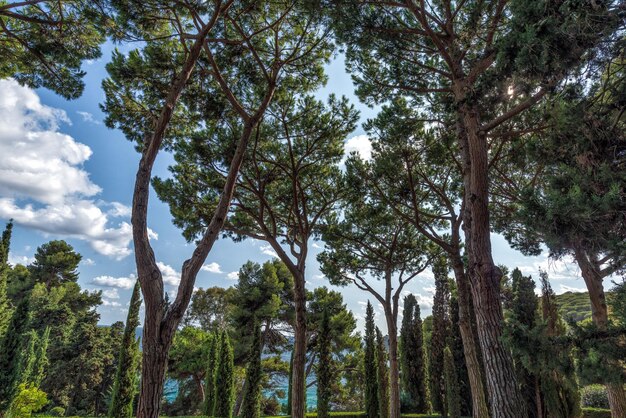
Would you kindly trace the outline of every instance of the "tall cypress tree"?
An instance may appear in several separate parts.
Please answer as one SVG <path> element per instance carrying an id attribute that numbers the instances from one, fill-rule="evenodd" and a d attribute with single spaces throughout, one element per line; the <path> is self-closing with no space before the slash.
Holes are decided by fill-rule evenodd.
<path id="1" fill-rule="evenodd" d="M 293 374 L 294 350 L 291 351 L 291 352 L 289 368 L 288 389 L 286 410 L 289 414 L 290 413 L 292 409 L 293 380 L 292 378 Z"/>
<path id="2" fill-rule="evenodd" d="M 47 353 L 49 344 L 50 336 L 50 327 L 46 327 L 38 341 L 38 345 L 36 353 L 36 360 L 33 366 L 33 369 L 31 379 L 32 384 L 36 387 L 39 387 L 41 383 L 45 376 L 46 369 L 47 369 L 49 364 L 48 357 Z"/>
<path id="3" fill-rule="evenodd" d="M 233 351 L 228 334 L 223 330 L 221 337 L 219 352 L 219 365 L 216 376 L 216 394 L 214 416 L 217 418 L 231 418 L 232 416 L 234 397 L 234 364 Z"/>
<path id="4" fill-rule="evenodd" d="M 246 373 L 245 391 L 244 395 L 241 415 L 244 417 L 256 418 L 260 418 L 262 371 L 261 357 L 262 353 L 261 344 L 261 326 L 255 318 L 254 323 L 254 329 L 252 345 L 250 349 Z"/>
<path id="5" fill-rule="evenodd" d="M 376 356 L 378 372 L 378 378 L 377 382 L 378 386 L 378 396 L 380 408 L 380 418 L 388 418 L 390 409 L 389 384 L 389 377 L 388 356 L 383 336 L 379 328 L 376 326 Z"/>
<path id="6" fill-rule="evenodd" d="M 404 307 L 401 338 L 402 382 L 406 398 L 406 402 L 404 406 L 405 412 L 416 413 L 426 413 L 430 409 L 426 381 L 426 373 L 425 358 L 422 324 L 420 308 L 414 295 L 410 294 L 404 298 Z"/>
<path id="7" fill-rule="evenodd" d="M 333 375 L 333 361 L 332 357 L 330 321 L 327 309 L 324 309 L 317 344 L 318 357 L 317 376 L 317 418 L 330 418 L 330 402 L 332 393 Z"/>
<path id="8" fill-rule="evenodd" d="M 13 386 L 17 387 L 21 384 L 30 384 L 37 357 L 36 351 L 39 341 L 36 331 L 30 330 L 25 334 L 23 344 L 25 349 L 21 351 L 19 358 L 17 376 Z"/>
<path id="9" fill-rule="evenodd" d="M 374 316 L 373 307 L 368 300 L 366 311 L 365 334 L 364 372 L 365 382 L 365 410 L 367 417 L 377 418 L 380 410 L 378 395 L 378 374 L 376 360 L 376 350 Z"/>
<path id="10" fill-rule="evenodd" d="M 139 280 L 134 287 L 131 299 L 125 328 L 119 355 L 118 359 L 118 363 L 108 415 L 113 418 L 133 416 L 133 403 L 137 390 L 137 377 L 139 362 L 139 343 L 135 337 L 136 329 L 139 323 L 139 310 L 141 305 L 140 288 Z"/>
<path id="11" fill-rule="evenodd" d="M 446 346 L 447 335 L 450 327 L 449 320 L 449 312 L 450 292 L 448 282 L 448 270 L 446 258 L 438 257 L 433 266 L 433 270 L 436 288 L 432 310 L 433 322 L 432 334 L 430 342 L 429 353 L 429 377 L 430 397 L 433 410 L 445 414 L 445 388 L 443 380 L 444 368 L 444 350 Z"/>
<path id="12" fill-rule="evenodd" d="M 213 332 L 208 342 L 207 351 L 207 367 L 205 377 L 205 391 L 204 414 L 212 417 L 215 409 L 216 393 L 216 380 L 217 370 L 219 366 L 220 347 L 221 343 L 220 334 L 219 332 Z"/>
<path id="13" fill-rule="evenodd" d="M 29 297 L 25 297 L 20 301 L 12 315 L 5 337 L 0 348 L 0 411 L 6 410 L 14 394 L 15 384 L 19 376 L 20 350 L 23 337 L 29 321 Z"/>
<path id="14" fill-rule="evenodd" d="M 11 319 L 11 307 L 7 293 L 7 277 L 9 268 L 8 261 L 8 256 L 10 247 L 10 243 L 12 231 L 12 222 L 8 222 L 0 240 L 0 341 L 1 341 L 5 333 Z"/>
<path id="15" fill-rule="evenodd" d="M 449 347 L 445 347 L 444 352 L 444 378 L 446 393 L 445 399 L 447 408 L 447 415 L 451 418 L 461 418 L 461 405 L 460 390 L 457 371 L 455 365 L 455 360 Z"/>
<path id="16" fill-rule="evenodd" d="M 457 295 L 452 291 L 450 302 L 450 331 L 448 335 L 448 340 L 447 344 L 451 351 L 455 362 L 455 368 L 457 372 L 461 398 L 461 412 L 463 416 L 471 416 L 473 407 L 469 377 L 465 356 L 462 338 L 459 323 L 459 307 Z"/>

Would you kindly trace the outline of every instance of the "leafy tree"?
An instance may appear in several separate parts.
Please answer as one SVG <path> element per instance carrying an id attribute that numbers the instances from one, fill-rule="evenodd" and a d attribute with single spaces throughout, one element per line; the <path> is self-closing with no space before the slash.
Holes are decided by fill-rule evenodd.
<path id="1" fill-rule="evenodd" d="M 20 373 L 19 367 L 20 351 L 22 347 L 22 342 L 23 336 L 27 330 L 29 319 L 29 297 L 22 300 L 16 307 L 12 315 L 5 337 L 2 341 L 2 348 L 0 351 L 0 410 L 6 411 L 15 393 L 16 383 Z"/>
<path id="2" fill-rule="evenodd" d="M 231 418 L 234 398 L 234 375 L 233 352 L 228 333 L 222 332 L 220 337 L 219 358 L 219 366 L 216 371 L 215 398 L 215 410 L 213 414 L 216 418 Z"/>
<path id="3" fill-rule="evenodd" d="M 32 264 L 28 266 L 32 278 L 38 283 L 44 283 L 48 289 L 54 286 L 58 286 L 66 282 L 76 282 L 78 278 L 77 268 L 82 258 L 82 256 L 74 251 L 73 247 L 64 241 L 51 241 L 37 248 L 37 250 L 34 256 L 35 260 Z"/>
<path id="4" fill-rule="evenodd" d="M 378 380 L 378 373 L 376 361 L 376 349 L 374 317 L 374 312 L 371 303 L 368 301 L 366 312 L 365 335 L 364 345 L 365 345 L 364 367 L 365 377 L 365 412 L 368 417 L 378 417 L 380 410 L 378 395 L 379 395 Z"/>
<path id="5" fill-rule="evenodd" d="M 213 332 L 207 342 L 207 346 L 205 384 L 205 391 L 204 414 L 208 416 L 213 416 L 216 403 L 216 383 L 217 373 L 220 366 L 221 332 Z"/>
<path id="6" fill-rule="evenodd" d="M 420 312 L 420 308 L 414 295 L 410 294 L 404 297 L 404 305 L 402 325 L 400 335 L 400 344 L 401 374 L 404 391 L 406 395 L 406 412 L 415 413 L 426 413 L 430 408 L 428 398 L 426 368 L 426 361 L 422 329 L 422 322 Z"/>
<path id="7" fill-rule="evenodd" d="M 135 399 L 137 388 L 137 378 L 139 362 L 139 340 L 135 337 L 136 329 L 139 324 L 139 311 L 141 304 L 140 287 L 139 282 L 136 282 L 132 293 L 121 345 L 119 352 L 117 363 L 117 369 L 111 395 L 111 399 L 108 414 L 109 417 L 129 417 L 133 416 L 133 404 Z"/>
<path id="8" fill-rule="evenodd" d="M 380 418 L 388 418 L 389 414 L 389 405 L 390 401 L 389 396 L 389 378 L 388 357 L 387 350 L 385 346 L 385 341 L 379 328 L 376 326 L 376 353 L 378 377 L 377 381 L 378 389 L 378 396 L 380 407 Z"/>
<path id="9" fill-rule="evenodd" d="M 10 222 L 5 226 L 0 243 L 0 341 L 2 341 L 4 334 L 11 319 L 11 315 L 12 307 L 8 295 L 8 272 L 10 269 L 8 262 L 8 256 L 10 248 L 10 243 L 12 232 L 12 222 Z"/>
<path id="10" fill-rule="evenodd" d="M 332 397 L 333 385 L 333 360 L 331 352 L 331 335 L 330 320 L 328 311 L 324 309 L 317 343 L 318 363 L 316 370 L 317 382 L 317 416 L 321 418 L 330 418 L 330 402 Z"/>
<path id="11" fill-rule="evenodd" d="M 222 329 L 228 326 L 228 321 L 233 307 L 230 301 L 232 297 L 233 287 L 225 288 L 216 286 L 204 289 L 202 288 L 196 290 L 193 294 L 189 308 L 186 313 L 183 321 L 185 325 L 200 326 L 204 331 L 211 332 Z"/>
<path id="12" fill-rule="evenodd" d="M 435 292 L 432 311 L 433 321 L 432 333 L 428 352 L 429 356 L 429 366 L 428 370 L 431 405 L 434 411 L 438 411 L 445 415 L 445 393 L 446 389 L 444 383 L 444 350 L 446 346 L 448 333 L 451 326 L 449 315 L 450 291 L 448 285 L 448 267 L 445 258 L 440 257 L 433 263 L 433 271 L 435 278 Z"/>
<path id="13" fill-rule="evenodd" d="M 489 151 L 521 132 L 514 123 L 542 99 L 550 89 L 576 67 L 589 49 L 605 42 L 607 35 L 619 33 L 621 2 L 607 2 L 595 8 L 586 3 L 525 2 L 512 0 L 497 2 L 447 0 L 429 4 L 425 2 L 373 2 L 358 0 L 321 2 L 331 5 L 337 34 L 346 51 L 347 65 L 357 85 L 357 96 L 371 105 L 388 102 L 402 95 L 409 100 L 412 108 L 424 108 L 425 118 L 438 124 L 442 115 L 450 115 L 443 124 L 456 127 L 455 142 L 461 151 L 457 162 L 463 178 L 465 201 L 463 212 L 469 276 L 471 280 L 486 374 L 497 377 L 486 380 L 490 399 L 491 415 L 505 418 L 526 416 L 523 400 L 519 394 L 511 357 L 501 341 L 503 319 L 498 290 L 501 273 L 493 261 L 490 237 L 490 155 Z M 513 95 L 506 94 L 513 85 Z"/>
<path id="14" fill-rule="evenodd" d="M 255 319 L 254 324 L 254 336 L 249 353 L 248 361 L 246 371 L 246 375 L 245 392 L 243 396 L 242 416 L 253 418 L 259 418 L 261 413 L 261 401 L 262 395 L 261 391 L 262 377 L 262 365 L 261 360 L 262 350 L 261 327 Z"/>
<path id="15" fill-rule="evenodd" d="M 3 22 L 0 26 L 0 56 L 5 57 L 0 65 L 0 78 L 11 77 L 33 88 L 46 87 L 67 99 L 75 99 L 82 94 L 84 87 L 82 79 L 86 73 L 80 69 L 83 61 L 96 59 L 101 56 L 100 46 L 105 40 L 104 34 L 107 27 L 106 8 L 106 1 L 60 1 L 36 0 L 35 1 L 15 2 L 1 1 L 0 6 L 0 18 Z"/>
<path id="16" fill-rule="evenodd" d="M 46 393 L 34 386 L 22 383 L 19 386 L 16 391 L 16 395 L 11 402 L 11 406 L 7 413 L 7 418 L 30 418 L 33 412 L 36 412 L 42 409 L 48 402 Z"/>
<path id="17" fill-rule="evenodd" d="M 146 308 L 143 343 L 152 348 L 143 352 L 139 415 L 158 418 L 168 351 L 175 332 L 189 303 L 197 274 L 220 233 L 228 214 L 241 167 L 249 147 L 274 98 L 284 95 L 285 90 L 302 93 L 312 90 L 324 82 L 323 65 L 328 61 L 332 48 L 322 17 L 308 13 L 301 4 L 281 0 L 262 7 L 249 7 L 248 3 L 214 1 L 201 3 L 185 0 L 174 9 L 168 2 L 114 2 L 118 24 L 133 37 L 143 40 L 141 50 L 132 51 L 127 55 L 116 53 L 107 68 L 110 78 L 104 81 L 106 122 L 108 127 L 119 127 L 141 152 L 134 193 L 132 216 L 135 259 Z M 175 214 L 175 218 L 201 212 L 203 222 L 193 255 L 185 262 L 176 299 L 165 309 L 162 276 L 148 238 L 147 212 L 152 168 L 161 148 L 166 145 L 182 156 L 190 141 L 211 148 L 210 158 L 220 170 L 219 185 L 210 191 L 202 210 L 184 211 Z M 301 418 L 304 412 L 303 399 L 297 398 L 295 418 Z M 301 358 L 295 370 L 302 372 Z"/>
<path id="18" fill-rule="evenodd" d="M 357 170 L 352 170 L 350 166 L 362 164 L 360 159 L 354 158 L 347 161 L 349 196 L 345 198 L 344 210 L 341 215 L 329 220 L 325 226 L 323 235 L 326 246 L 324 251 L 318 256 L 322 272 L 328 277 L 331 284 L 345 286 L 352 283 L 359 289 L 370 293 L 382 305 L 389 336 L 390 380 L 390 417 L 398 418 L 400 405 L 397 329 L 397 322 L 399 310 L 399 299 L 406 284 L 427 268 L 431 257 L 431 249 L 415 228 L 401 220 L 383 206 L 370 202 L 367 191 L 354 184 L 353 178 Z M 383 281 L 384 291 L 376 291 L 374 282 Z"/>
<path id="19" fill-rule="evenodd" d="M 448 346 L 444 348 L 444 377 L 446 392 L 445 400 L 447 405 L 447 415 L 452 418 L 461 418 L 461 397 L 457 371 L 455 367 L 455 362 L 451 351 Z"/>

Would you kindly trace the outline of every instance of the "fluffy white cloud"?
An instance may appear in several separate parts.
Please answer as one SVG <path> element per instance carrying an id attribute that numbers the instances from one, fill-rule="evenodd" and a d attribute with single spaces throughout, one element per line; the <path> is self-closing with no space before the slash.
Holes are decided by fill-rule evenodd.
<path id="1" fill-rule="evenodd" d="M 278 258 L 278 256 L 277 254 L 270 245 L 264 245 L 260 247 L 261 252 L 266 255 L 273 257 Z"/>
<path id="2" fill-rule="evenodd" d="M 113 289 L 108 289 L 102 290 L 102 294 L 103 298 L 110 299 L 119 299 L 120 297 L 119 293 L 117 288 L 111 288 Z"/>
<path id="3" fill-rule="evenodd" d="M 89 258 L 88 258 L 81 260 L 81 264 L 85 265 L 86 266 L 91 266 L 96 264 L 97 263 L 93 260 Z"/>
<path id="4" fill-rule="evenodd" d="M 228 273 L 226 276 L 227 279 L 232 280 L 237 280 L 239 276 L 239 273 L 236 271 L 235 271 Z"/>
<path id="5" fill-rule="evenodd" d="M 89 112 L 83 111 L 77 111 L 76 113 L 80 115 L 83 120 L 83 121 L 99 125 L 101 122 L 94 117 L 94 115 Z"/>
<path id="6" fill-rule="evenodd" d="M 572 257 L 567 256 L 557 260 L 550 258 L 548 252 L 545 252 L 540 255 L 529 259 L 533 261 L 529 264 L 518 267 L 525 275 L 531 275 L 538 280 L 540 270 L 548 273 L 550 280 L 564 280 L 577 279 L 581 277 L 581 274 L 577 264 Z"/>
<path id="7" fill-rule="evenodd" d="M 361 159 L 367 160 L 371 159 L 372 150 L 372 146 L 369 138 L 365 135 L 360 135 L 349 138 L 345 143 L 344 146 L 344 154 L 348 155 L 353 152 L 357 152 Z"/>
<path id="8" fill-rule="evenodd" d="M 160 270 L 162 274 L 164 283 L 171 285 L 176 286 L 180 283 L 181 273 L 176 271 L 173 267 L 159 261 L 157 265 Z"/>
<path id="9" fill-rule="evenodd" d="M 119 307 L 122 305 L 118 302 L 116 301 L 106 300 L 108 299 L 103 299 L 102 301 L 102 305 L 106 307 Z"/>
<path id="10" fill-rule="evenodd" d="M 215 262 L 211 262 L 211 263 L 203 265 L 200 270 L 206 271 L 212 273 L 223 273 L 219 264 Z"/>
<path id="11" fill-rule="evenodd" d="M 128 277 L 121 277 L 103 276 L 99 276 L 93 279 L 90 283 L 97 285 L 110 287 L 122 289 L 129 289 L 133 288 L 137 279 L 135 275 L 132 274 Z"/>
<path id="12" fill-rule="evenodd" d="M 8 263 L 14 266 L 18 264 L 20 264 L 26 266 L 34 262 L 35 261 L 34 257 L 20 256 L 18 256 L 10 252 L 8 256 Z"/>
<path id="13" fill-rule="evenodd" d="M 70 123 L 65 112 L 42 104 L 37 94 L 29 88 L 20 86 L 15 80 L 0 80 L 0 156 L 0 218 L 13 218 L 16 223 L 45 233 L 84 240 L 90 243 L 93 249 L 104 255 L 119 259 L 128 256 L 131 252 L 129 246 L 132 236 L 129 222 L 122 222 L 117 225 L 110 225 L 109 217 L 129 216 L 127 208 L 119 203 L 96 202 L 94 198 L 102 189 L 89 179 L 89 174 L 82 166 L 92 155 L 91 149 L 59 131 L 60 123 Z M 113 208 L 107 212 L 102 209 L 105 205 Z"/>

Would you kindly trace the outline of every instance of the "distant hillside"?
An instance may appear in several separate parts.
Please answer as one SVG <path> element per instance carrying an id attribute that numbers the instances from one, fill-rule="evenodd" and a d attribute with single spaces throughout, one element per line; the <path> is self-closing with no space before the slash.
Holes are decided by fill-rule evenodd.
<path id="1" fill-rule="evenodd" d="M 572 292 L 567 292 L 556 296 L 556 300 L 560 314 L 564 320 L 573 320 L 576 322 L 580 322 L 591 317 L 591 307 L 588 292 L 582 292 L 578 293 Z"/>

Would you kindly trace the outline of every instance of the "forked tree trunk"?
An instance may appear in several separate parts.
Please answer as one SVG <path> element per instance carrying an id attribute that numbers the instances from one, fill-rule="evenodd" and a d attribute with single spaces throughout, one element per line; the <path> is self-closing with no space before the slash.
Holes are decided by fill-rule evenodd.
<path id="1" fill-rule="evenodd" d="M 397 329 L 397 325 L 392 313 L 385 309 L 385 313 L 388 330 L 389 342 L 389 394 L 390 398 L 389 407 L 389 418 L 400 418 L 400 384 L 399 369 L 398 352 Z"/>
<path id="2" fill-rule="evenodd" d="M 579 266 L 589 294 L 591 304 L 593 321 L 599 330 L 605 330 L 608 324 L 608 311 L 605 294 L 603 286 L 603 277 L 600 271 L 600 267 L 590 259 L 584 250 L 579 245 L 575 249 L 575 257 Z M 626 395 L 623 385 L 624 381 L 619 383 L 607 383 L 606 386 L 608 398 L 612 416 L 620 418 L 626 418 Z"/>
<path id="3" fill-rule="evenodd" d="M 487 141 L 484 135 L 480 133 L 480 127 L 477 110 L 470 107 L 466 104 L 461 104 L 460 112 L 465 133 L 459 138 L 464 166 L 465 205 L 464 226 L 469 262 L 469 269 L 479 340 L 482 351 L 492 418 L 526 418 L 528 414 L 518 386 L 511 355 L 502 342 L 503 315 L 500 300 L 500 280 L 503 273 L 495 266 L 492 256 L 489 216 L 488 161 Z"/>
<path id="4" fill-rule="evenodd" d="M 472 416 L 475 418 L 490 418 L 485 392 L 483 372 L 477 348 L 477 344 L 471 322 L 470 295 L 469 285 L 464 266 L 460 256 L 454 257 L 452 263 L 457 285 L 459 312 L 459 325 L 466 365 L 468 372 L 472 401 Z"/>
<path id="5" fill-rule="evenodd" d="M 305 370 L 306 356 L 306 295 L 304 274 L 294 276 L 294 297 L 296 314 L 295 333 L 294 351 L 292 375 L 292 409 L 291 414 L 292 418 L 304 418 L 305 414 L 306 398 L 306 374 Z"/>

